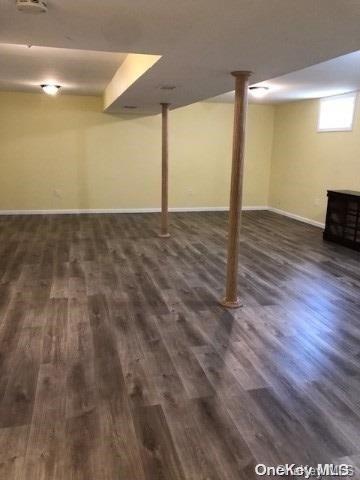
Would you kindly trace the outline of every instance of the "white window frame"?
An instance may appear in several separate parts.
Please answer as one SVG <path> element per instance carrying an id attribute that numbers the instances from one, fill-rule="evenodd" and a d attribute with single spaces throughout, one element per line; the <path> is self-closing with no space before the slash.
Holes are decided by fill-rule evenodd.
<path id="1" fill-rule="evenodd" d="M 317 130 L 318 133 L 331 132 L 345 132 L 352 131 L 353 129 L 355 118 L 355 112 L 356 112 L 358 92 L 352 92 L 348 93 L 329 97 L 324 97 L 320 99 L 319 104 Z M 354 103 L 350 127 L 334 127 L 320 128 L 320 124 L 321 102 L 329 100 L 331 99 L 346 98 L 349 97 L 354 97 Z"/>

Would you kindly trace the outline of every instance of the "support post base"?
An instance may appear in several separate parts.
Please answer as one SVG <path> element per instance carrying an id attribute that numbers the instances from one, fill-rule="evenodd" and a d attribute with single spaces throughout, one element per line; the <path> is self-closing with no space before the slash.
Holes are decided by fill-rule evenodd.
<path id="1" fill-rule="evenodd" d="M 238 298 L 234 301 L 229 301 L 225 298 L 218 303 L 222 306 L 226 308 L 236 309 L 237 308 L 241 308 L 243 305 Z"/>
<path id="2" fill-rule="evenodd" d="M 160 233 L 159 232 L 158 237 L 163 238 L 169 238 L 170 236 L 170 234 L 168 233 L 164 234 Z"/>

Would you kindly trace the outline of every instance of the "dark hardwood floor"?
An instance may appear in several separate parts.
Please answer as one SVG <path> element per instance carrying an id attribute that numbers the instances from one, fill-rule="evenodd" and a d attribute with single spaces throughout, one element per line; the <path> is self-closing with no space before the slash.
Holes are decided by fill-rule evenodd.
<path id="1" fill-rule="evenodd" d="M 172 239 L 158 239 L 159 216 L 153 214 L 58 216 L 0 216 L 0 480 L 250 480 L 255 478 L 254 465 L 340 463 L 360 464 L 360 253 L 322 241 L 321 230 L 268 212 L 245 212 L 242 231 L 240 280 L 244 308 L 228 312 L 217 304 L 224 292 L 225 255 L 227 214 L 223 213 L 171 214 Z"/>

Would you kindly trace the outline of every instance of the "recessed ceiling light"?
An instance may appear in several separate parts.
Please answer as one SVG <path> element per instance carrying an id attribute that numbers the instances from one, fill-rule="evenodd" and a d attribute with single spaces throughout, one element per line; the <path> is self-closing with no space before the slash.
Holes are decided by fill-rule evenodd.
<path id="1" fill-rule="evenodd" d="M 45 0 L 16 0 L 16 5 L 18 10 L 22 12 L 29 13 L 43 13 L 47 12 L 47 1 Z"/>
<path id="2" fill-rule="evenodd" d="M 253 87 L 249 87 L 249 89 L 253 97 L 257 98 L 261 98 L 265 96 L 269 93 L 269 87 L 263 86 L 251 86 Z"/>
<path id="3" fill-rule="evenodd" d="M 60 85 L 48 84 L 42 84 L 41 87 L 46 94 L 54 96 L 55 95 L 58 93 L 61 87 Z"/>

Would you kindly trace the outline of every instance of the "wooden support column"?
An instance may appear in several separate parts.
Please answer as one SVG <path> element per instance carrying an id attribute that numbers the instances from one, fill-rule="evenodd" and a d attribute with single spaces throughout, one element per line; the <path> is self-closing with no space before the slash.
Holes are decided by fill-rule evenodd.
<path id="1" fill-rule="evenodd" d="M 166 238 L 170 237 L 168 229 L 168 162 L 168 115 L 169 103 L 161 103 L 162 109 L 162 187 L 161 210 L 161 229 L 159 237 Z"/>
<path id="2" fill-rule="evenodd" d="M 235 78 L 235 96 L 234 119 L 232 162 L 231 180 L 230 203 L 229 221 L 228 244 L 226 284 L 226 289 L 225 298 L 220 302 L 224 307 L 231 308 L 236 308 L 241 307 L 241 303 L 239 299 L 237 290 L 238 274 L 239 237 L 241 222 L 243 179 L 244 153 L 245 137 L 246 117 L 248 98 L 248 82 L 251 72 L 245 71 L 236 71 L 231 73 Z"/>

